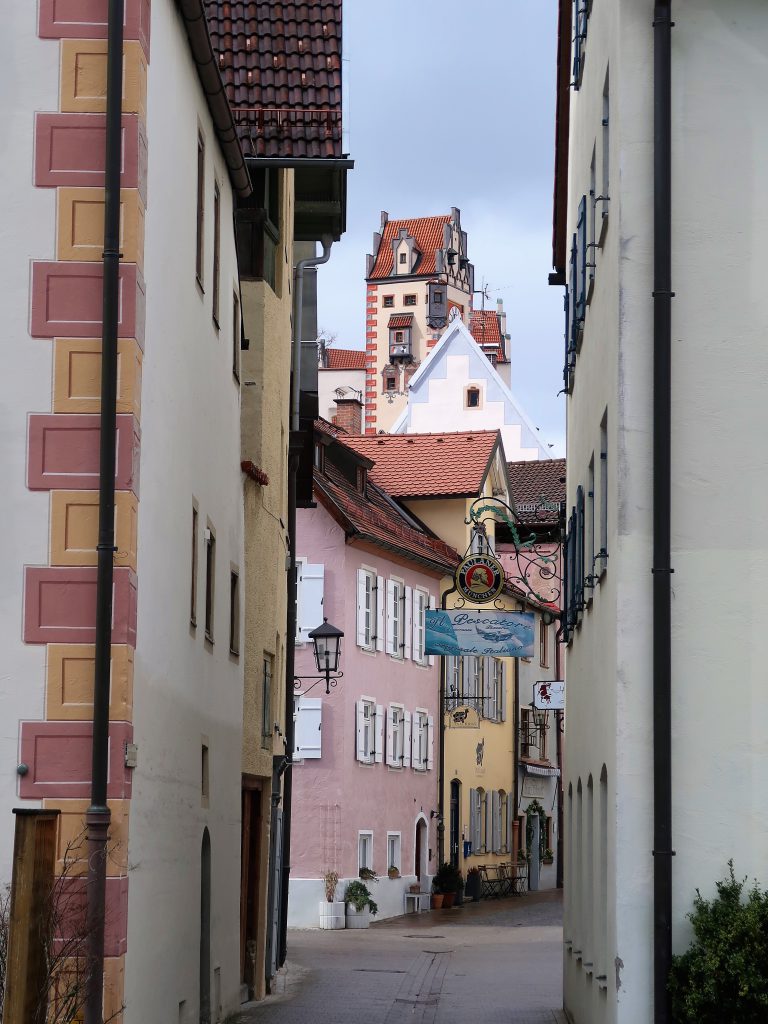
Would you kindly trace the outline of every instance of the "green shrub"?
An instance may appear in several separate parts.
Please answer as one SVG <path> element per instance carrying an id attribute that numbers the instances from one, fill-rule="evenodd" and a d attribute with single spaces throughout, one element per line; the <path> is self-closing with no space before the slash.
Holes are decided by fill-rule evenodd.
<path id="1" fill-rule="evenodd" d="M 376 903 L 372 898 L 367 886 L 361 881 L 352 881 L 347 885 L 344 898 L 346 902 L 351 903 L 359 913 L 367 906 L 372 916 L 375 916 L 378 912 L 378 907 Z"/>
<path id="2" fill-rule="evenodd" d="M 463 878 L 459 869 L 447 862 L 443 862 L 438 868 L 432 882 L 433 890 L 437 893 L 448 894 L 457 892 L 463 885 Z"/>
<path id="3" fill-rule="evenodd" d="M 768 1019 L 768 891 L 761 890 L 756 882 L 743 899 L 746 880 L 736 881 L 732 859 L 729 863 L 729 876 L 716 884 L 717 897 L 706 901 L 697 889 L 692 913 L 688 915 L 693 925 L 694 941 L 684 954 L 674 957 L 669 982 L 675 1024 L 764 1024 Z"/>

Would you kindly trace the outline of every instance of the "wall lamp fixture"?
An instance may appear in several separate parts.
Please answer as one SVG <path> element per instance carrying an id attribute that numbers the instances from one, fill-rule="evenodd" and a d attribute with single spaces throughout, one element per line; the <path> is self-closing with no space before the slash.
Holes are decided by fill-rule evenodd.
<path id="1" fill-rule="evenodd" d="M 322 681 L 326 683 L 326 693 L 330 695 L 330 689 L 336 686 L 339 679 L 343 677 L 343 672 L 338 670 L 341 651 L 341 640 L 344 636 L 343 632 L 331 624 L 324 617 L 323 624 L 308 633 L 308 637 L 313 643 L 315 662 L 320 676 L 294 676 L 293 684 L 296 691 L 302 690 L 302 694 L 306 694 Z M 303 682 L 313 679 L 313 684 L 306 690 L 302 689 Z"/>

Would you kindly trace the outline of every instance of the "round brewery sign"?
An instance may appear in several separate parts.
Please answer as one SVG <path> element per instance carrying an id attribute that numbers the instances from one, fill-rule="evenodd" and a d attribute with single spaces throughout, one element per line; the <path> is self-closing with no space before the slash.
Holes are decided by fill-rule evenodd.
<path id="1" fill-rule="evenodd" d="M 493 601 L 502 591 L 504 584 L 504 570 L 499 561 L 489 555 L 473 555 L 464 559 L 457 568 L 455 580 L 457 589 L 462 597 L 471 602 L 479 604 L 484 604 Z"/>

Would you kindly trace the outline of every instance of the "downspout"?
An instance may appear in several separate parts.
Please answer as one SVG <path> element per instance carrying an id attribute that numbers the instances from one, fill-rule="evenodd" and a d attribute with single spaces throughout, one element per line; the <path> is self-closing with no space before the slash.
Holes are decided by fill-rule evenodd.
<path id="1" fill-rule="evenodd" d="M 117 347 L 119 294 L 119 260 L 122 85 L 124 0 L 108 0 L 104 228 L 100 421 L 99 508 L 97 554 L 97 578 L 92 746 L 91 801 L 86 814 L 88 851 L 86 927 L 87 931 L 87 965 L 85 1015 L 85 1024 L 102 1024 L 105 921 L 106 866 L 110 813 L 107 801 L 111 648 L 113 588 L 116 435 Z"/>
<path id="2" fill-rule="evenodd" d="M 653 842 L 654 872 L 654 1024 L 670 1024 L 671 1010 L 668 981 L 672 957 L 672 855 L 671 710 L 671 431 L 671 302 L 672 296 L 671 220 L 671 0 L 656 0 L 654 11 L 654 244 L 653 403 L 653 690 L 654 828 Z"/>
<path id="3" fill-rule="evenodd" d="M 445 700 L 446 678 L 446 658 L 441 656 L 440 663 L 439 711 L 439 725 L 438 794 L 437 843 L 437 866 L 445 862 L 444 851 L 444 835 L 445 831 L 444 814 L 445 734 Z M 454 581 L 454 585 L 443 593 L 441 601 L 441 610 L 447 610 L 447 599 L 450 594 L 455 593 L 457 589 Z"/>
<path id="4" fill-rule="evenodd" d="M 295 739 L 293 678 L 295 673 L 295 641 L 297 621 L 296 507 L 298 466 L 301 447 L 299 441 L 300 413 L 300 385 L 304 270 L 327 263 L 330 258 L 332 239 L 325 235 L 321 240 L 322 256 L 299 260 L 294 271 L 293 343 L 292 352 L 287 523 L 290 552 L 287 585 L 286 667 L 285 686 L 285 755 L 288 760 L 283 781 L 283 830 L 281 886 L 279 910 L 279 944 L 277 962 L 281 967 L 285 961 L 287 950 L 287 919 L 290 873 L 292 791 L 292 773 L 290 761 L 293 752 Z"/>

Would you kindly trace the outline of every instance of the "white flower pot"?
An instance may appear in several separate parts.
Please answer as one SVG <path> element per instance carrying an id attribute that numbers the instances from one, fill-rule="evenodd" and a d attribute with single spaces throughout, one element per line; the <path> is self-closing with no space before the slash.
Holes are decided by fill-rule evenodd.
<path id="1" fill-rule="evenodd" d="M 362 928 L 368 928 L 370 921 L 370 910 L 368 906 L 364 907 L 360 912 L 350 902 L 346 906 L 346 927 L 359 929 Z"/>
<path id="2" fill-rule="evenodd" d="M 325 930 L 338 929 L 343 929 L 345 926 L 345 904 L 343 901 L 339 902 L 333 902 L 321 901 L 319 904 L 319 912 L 320 928 Z"/>

